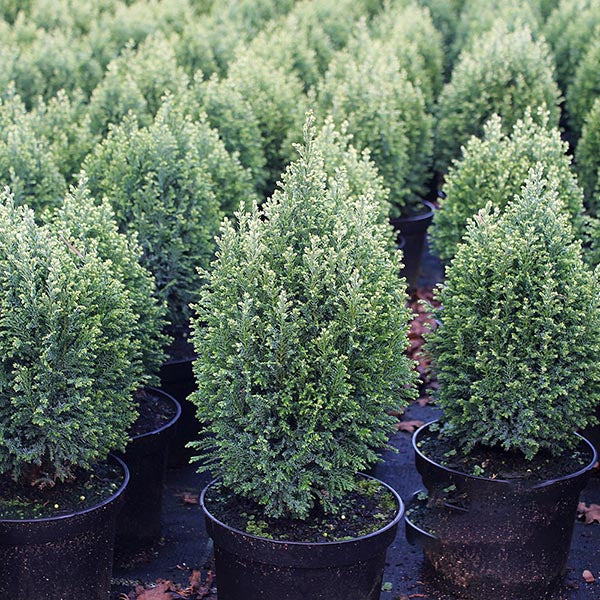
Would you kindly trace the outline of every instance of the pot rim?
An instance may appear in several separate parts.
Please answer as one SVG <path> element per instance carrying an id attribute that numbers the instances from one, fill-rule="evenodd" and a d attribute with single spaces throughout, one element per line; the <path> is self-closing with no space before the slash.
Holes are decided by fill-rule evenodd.
<path id="1" fill-rule="evenodd" d="M 174 403 L 176 408 L 175 415 L 168 422 L 157 429 L 154 429 L 144 433 L 132 436 L 129 441 L 136 440 L 146 437 L 156 435 L 160 433 L 174 425 L 180 417 L 182 411 L 181 404 L 171 395 L 161 389 L 150 386 L 145 386 L 143 389 L 162 396 Z"/>
<path id="2" fill-rule="evenodd" d="M 420 198 L 420 202 L 428 209 L 427 211 L 419 214 L 400 216 L 390 219 L 390 223 L 394 226 L 400 223 L 407 222 L 416 222 L 428 219 L 432 217 L 435 212 L 435 207 L 433 203 L 423 198 Z"/>
<path id="3" fill-rule="evenodd" d="M 207 484 L 202 491 L 200 499 L 200 505 L 205 515 L 213 522 L 227 530 L 248 538 L 258 540 L 282 547 L 288 546 L 297 547 L 305 546 L 318 547 L 327 547 L 331 548 L 337 545 L 341 546 L 376 537 L 396 526 L 404 516 L 405 512 L 405 505 L 398 493 L 388 484 L 377 478 L 361 473 L 358 474 L 365 478 L 375 480 L 388 489 L 394 496 L 398 504 L 398 509 L 395 518 L 383 527 L 371 533 L 346 540 L 333 541 L 329 542 L 309 542 L 287 541 L 275 539 L 265 538 L 248 533 L 226 524 L 214 516 L 207 508 L 205 502 L 205 497 L 210 487 L 218 481 L 218 477 L 214 479 Z"/>
<path id="4" fill-rule="evenodd" d="M 423 425 L 414 432 L 412 439 L 412 443 L 413 449 L 417 455 L 427 462 L 448 473 L 476 481 L 485 481 L 492 484 L 505 485 L 515 485 L 515 481 L 499 479 L 494 479 L 470 474 L 463 472 L 444 466 L 422 453 L 417 446 L 417 438 L 426 428 L 435 423 L 440 423 L 438 418 Z M 598 460 L 598 456 L 595 447 L 583 436 L 576 432 L 573 433 L 587 444 L 592 453 L 592 459 L 589 464 L 575 472 L 553 479 L 543 480 L 531 486 L 531 489 L 538 489 L 550 486 L 558 482 L 566 481 L 578 477 L 591 470 Z"/>
<path id="5" fill-rule="evenodd" d="M 130 473 L 128 468 L 124 461 L 114 454 L 110 453 L 106 460 L 111 459 L 119 464 L 123 472 L 124 477 L 122 482 L 118 489 L 109 497 L 100 502 L 80 511 L 48 517 L 28 519 L 6 519 L 0 518 L 0 523 L 10 523 L 21 524 L 40 523 L 57 522 L 69 519 L 78 516 L 87 514 L 109 504 L 122 494 L 129 483 L 130 477 Z"/>
<path id="6" fill-rule="evenodd" d="M 439 540 L 439 538 L 433 534 L 423 529 L 417 525 L 409 518 L 408 514 L 405 514 L 404 519 L 407 526 L 413 529 L 418 533 L 424 536 L 430 540 Z M 418 494 L 425 491 L 423 487 L 413 493 L 410 500 L 407 503 L 407 513 L 411 506 L 418 501 L 417 498 Z"/>

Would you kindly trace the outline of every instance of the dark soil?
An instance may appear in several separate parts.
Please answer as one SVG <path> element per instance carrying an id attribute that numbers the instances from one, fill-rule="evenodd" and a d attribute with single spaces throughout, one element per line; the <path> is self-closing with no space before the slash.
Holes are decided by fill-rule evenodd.
<path id="1" fill-rule="evenodd" d="M 531 460 L 526 460 L 522 452 L 510 451 L 479 445 L 467 452 L 459 447 L 459 440 L 443 434 L 436 427 L 436 431 L 424 431 L 418 444 L 420 451 L 427 457 L 441 465 L 462 473 L 499 480 L 538 482 L 555 479 L 575 473 L 589 465 L 592 459 L 591 452 L 587 444 L 581 443 L 573 450 L 562 449 L 559 454 L 552 454 L 546 450 L 542 450 Z"/>
<path id="2" fill-rule="evenodd" d="M 435 535 L 436 533 L 436 523 L 439 523 L 439 516 L 435 506 L 428 506 L 426 494 L 425 492 L 420 492 L 421 496 L 416 498 L 406 512 L 406 519 L 423 531 Z"/>
<path id="3" fill-rule="evenodd" d="M 175 416 L 177 409 L 173 402 L 167 399 L 162 396 L 153 394 L 150 390 L 145 389 L 137 392 L 135 398 L 138 405 L 138 417 L 129 430 L 129 435 L 133 438 L 159 429 L 169 423 Z"/>
<path id="4" fill-rule="evenodd" d="M 211 493 L 206 496 L 206 508 L 220 521 L 234 528 L 263 538 L 294 542 L 307 542 L 312 543 L 341 541 L 363 536 L 381 529 L 395 518 L 398 508 L 396 499 L 387 489 L 376 481 L 364 479 L 358 482 L 358 489 L 345 497 L 339 504 L 339 511 L 335 514 L 327 514 L 316 509 L 307 520 L 291 519 L 274 519 L 265 517 L 263 508 L 256 503 L 239 497 L 218 484 L 211 487 Z"/>
<path id="5" fill-rule="evenodd" d="M 101 503 L 111 497 L 119 488 L 123 482 L 124 475 L 119 465 L 113 462 L 103 462 L 97 464 L 89 470 L 76 469 L 74 480 L 69 482 L 58 482 L 52 487 L 47 486 L 43 489 L 32 486 L 25 487 L 16 483 L 7 475 L 0 475 L 0 519 L 31 519 L 62 516 L 85 510 Z"/>
<path id="6" fill-rule="evenodd" d="M 169 346 L 166 351 L 170 361 L 175 361 L 188 360 L 196 355 L 192 344 L 190 340 L 190 331 L 188 327 L 184 330 L 171 330 L 167 332 L 172 338 L 172 342 Z"/>

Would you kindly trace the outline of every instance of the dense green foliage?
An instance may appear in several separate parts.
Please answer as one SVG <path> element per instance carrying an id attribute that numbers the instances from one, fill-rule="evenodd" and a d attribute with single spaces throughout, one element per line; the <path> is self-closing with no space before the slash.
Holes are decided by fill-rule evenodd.
<path id="1" fill-rule="evenodd" d="M 368 18 L 372 11 L 372 0 L 303 0 L 296 3 L 294 7 L 284 19 L 271 21 L 267 27 L 256 37 L 250 45 L 251 50 L 261 56 L 273 59 L 280 68 L 297 73 L 307 90 L 318 85 L 335 53 L 345 47 L 352 35 L 357 21 L 362 17 Z"/>
<path id="2" fill-rule="evenodd" d="M 108 65 L 105 77 L 94 91 L 90 100 L 89 110 L 92 132 L 104 135 L 108 129 L 108 124 L 119 124 L 130 110 L 136 115 L 140 125 L 149 125 L 160 107 L 163 96 L 169 92 L 173 94 L 181 93 L 187 88 L 188 80 L 183 70 L 177 66 L 174 49 L 162 33 L 148 37 L 136 50 L 130 43 L 121 54 Z"/>
<path id="3" fill-rule="evenodd" d="M 139 370 L 138 381 L 154 385 L 158 383 L 158 372 L 166 357 L 162 349 L 167 345 L 168 339 L 162 332 L 166 325 L 164 304 L 159 302 L 156 296 L 156 286 L 153 276 L 141 265 L 142 249 L 138 243 L 136 234 L 125 235 L 119 232 L 114 213 L 107 199 L 98 204 L 91 196 L 87 187 L 87 180 L 82 177 L 77 188 L 73 188 L 66 197 L 58 210 L 50 218 L 50 228 L 85 256 L 91 252 L 106 261 L 115 278 L 123 284 L 136 319 L 131 332 L 140 345 Z"/>
<path id="4" fill-rule="evenodd" d="M 542 448 L 557 453 L 578 443 L 572 432 L 589 424 L 600 399 L 600 273 L 593 274 L 582 262 L 580 244 L 576 242 L 557 193 L 557 182 L 552 178 L 545 182 L 540 164 L 521 193 L 502 215 L 488 206 L 470 221 L 465 238 L 446 274 L 446 281 L 437 295 L 444 307 L 437 313 L 442 325 L 428 338 L 427 347 L 432 356 L 439 381 L 438 404 L 444 411 L 445 431 L 467 450 L 478 443 L 522 452 L 529 460 Z"/>
<path id="5" fill-rule="evenodd" d="M 426 111 L 423 93 L 409 81 L 405 72 L 401 68 L 393 45 L 381 40 L 372 40 L 363 29 L 349 46 L 334 58 L 319 90 L 319 104 L 322 115 L 331 115 L 337 127 L 347 121 L 347 130 L 353 137 L 353 144 L 360 150 L 369 148 L 371 156 L 391 193 L 392 213 L 395 217 L 402 211 L 410 211 L 426 188 L 432 153 L 432 118 Z"/>
<path id="6" fill-rule="evenodd" d="M 0 183 L 2 187 L 10 185 L 16 204 L 26 203 L 37 211 L 59 204 L 66 190 L 66 183 L 57 164 L 50 143 L 36 128 L 36 124 L 26 109 L 20 98 L 9 89 L 9 96 L 0 101 Z"/>
<path id="7" fill-rule="evenodd" d="M 467 221 L 489 202 L 501 210 L 521 189 L 531 168 L 538 162 L 543 164 L 548 175 L 556 180 L 559 199 L 567 210 L 574 228 L 578 235 L 582 233 L 583 194 L 570 167 L 571 159 L 567 154 L 568 146 L 562 141 L 559 129 L 548 127 L 548 113 L 540 110 L 535 120 L 527 110 L 524 119 L 516 122 L 510 134 L 504 132 L 502 119 L 496 115 L 485 124 L 483 138 L 472 137 L 464 147 L 462 157 L 450 167 L 443 190 L 446 196 L 440 200 L 440 209 L 436 211 L 430 233 L 432 248 L 447 263 L 455 254 L 466 229 Z"/>
<path id="8" fill-rule="evenodd" d="M 300 139 L 306 101 L 302 84 L 297 75 L 278 66 L 274 60 L 248 51 L 242 51 L 237 58 L 230 66 L 228 73 L 229 84 L 237 89 L 244 99 L 248 102 L 260 128 L 260 139 L 266 161 L 266 181 L 261 191 L 263 197 L 270 196 L 285 167 L 293 157 L 292 144 Z"/>
<path id="9" fill-rule="evenodd" d="M 584 123 L 582 134 L 576 150 L 576 164 L 579 180 L 584 192 L 585 201 L 590 212 L 596 216 L 600 213 L 600 96 L 595 102 Z"/>
<path id="10" fill-rule="evenodd" d="M 193 122 L 167 99 L 150 127 L 140 127 L 133 116 L 126 118 L 121 126 L 113 128 L 106 139 L 84 162 L 92 195 L 97 198 L 107 197 L 113 208 L 121 231 L 137 235 L 143 250 L 143 264 L 154 274 L 161 297 L 167 301 L 170 324 L 180 330 L 188 321 L 189 303 L 193 301 L 200 282 L 196 267 L 207 267 L 214 251 L 214 236 L 217 232 L 222 211 L 232 211 L 253 196 L 249 175 L 225 149 L 216 132 L 209 127 L 205 120 Z"/>
<path id="11" fill-rule="evenodd" d="M 566 106 L 569 117 L 570 126 L 576 138 L 580 137 L 584 122 L 596 99 L 600 97 L 600 39 L 594 38 L 591 42 L 577 67 L 573 81 L 567 90 L 566 97 Z M 600 25 L 597 30 L 600 34 Z"/>
<path id="12" fill-rule="evenodd" d="M 196 81 L 191 91 L 190 112 L 196 119 L 203 111 L 211 126 L 216 129 L 228 152 L 237 156 L 242 166 L 250 171 L 255 191 L 264 196 L 269 176 L 266 165 L 265 147 L 262 136 L 266 124 L 262 126 L 253 110 L 253 103 L 242 94 L 235 79 L 226 78 L 219 80 L 216 75 L 207 80 Z"/>
<path id="13" fill-rule="evenodd" d="M 424 95 L 428 108 L 432 108 L 435 101 L 440 92 L 443 81 L 444 60 L 443 39 L 440 33 L 436 30 L 428 10 L 413 3 L 400 3 L 396 5 L 388 5 L 385 10 L 377 17 L 373 25 L 373 32 L 376 37 L 388 41 L 397 57 L 401 68 L 407 72 L 408 77 L 415 87 L 419 87 Z"/>
<path id="14" fill-rule="evenodd" d="M 591 40 L 597 39 L 600 29 L 600 0 L 561 0 L 558 6 L 551 14 L 544 28 L 544 34 L 553 52 L 556 68 L 556 79 L 562 92 L 566 93 L 572 82 L 579 64 L 586 51 Z"/>
<path id="15" fill-rule="evenodd" d="M 470 49 L 475 38 L 492 29 L 496 21 L 501 20 L 506 24 L 509 30 L 514 30 L 527 26 L 535 36 L 540 29 L 542 22 L 541 8 L 536 1 L 508 0 L 495 1 L 485 0 L 465 0 L 456 30 L 456 35 L 451 50 L 451 60 L 455 60 L 461 51 Z"/>
<path id="16" fill-rule="evenodd" d="M 387 225 L 380 223 L 381 207 L 364 181 L 360 197 L 350 191 L 342 162 L 330 177 L 310 125 L 299 158 L 286 170 L 281 188 L 260 208 L 238 213 L 236 226 L 226 221 L 220 234 L 218 255 L 198 303 L 193 336 L 198 358 L 194 366 L 199 391 L 192 396 L 209 436 L 194 445 L 201 452 L 202 468 L 209 468 L 235 492 L 263 504 L 267 515 L 306 518 L 315 505 L 334 512 L 337 498 L 356 486 L 356 474 L 374 461 L 393 426 L 385 409 L 405 402 L 413 393 L 414 372 L 406 356 L 408 315 L 404 286 L 398 280 L 399 261 Z"/>
<path id="17" fill-rule="evenodd" d="M 139 343 L 130 336 L 136 319 L 122 284 L 114 278 L 108 265 L 92 253 L 83 254 L 65 240 L 36 225 L 32 211 L 25 207 L 16 207 L 10 195 L 4 191 L 0 201 L 0 471 L 26 484 L 48 484 L 71 477 L 74 467 L 87 467 L 116 447 L 123 448 L 127 438 L 126 431 L 135 416 L 132 404 L 132 392 L 137 386 Z"/>
<path id="18" fill-rule="evenodd" d="M 484 123 L 495 113 L 502 117 L 505 130 L 509 131 L 517 120 L 523 117 L 527 108 L 546 107 L 550 112 L 550 126 L 558 125 L 559 116 L 559 91 L 553 78 L 554 74 L 549 50 L 543 40 L 534 41 L 527 26 L 511 32 L 500 20 L 492 29 L 474 40 L 471 49 L 463 53 L 452 74 L 451 80 L 444 88 L 439 98 L 438 121 L 436 136 L 436 169 L 442 174 L 446 173 L 451 160 L 459 156 L 462 145 L 466 143 L 471 135 L 481 135 Z"/>

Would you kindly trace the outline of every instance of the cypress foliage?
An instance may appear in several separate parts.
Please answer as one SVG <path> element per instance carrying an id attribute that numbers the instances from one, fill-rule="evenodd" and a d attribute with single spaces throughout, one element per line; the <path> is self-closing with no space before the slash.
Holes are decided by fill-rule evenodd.
<path id="1" fill-rule="evenodd" d="M 293 144 L 301 135 L 303 117 L 307 101 L 301 81 L 296 74 L 279 67 L 272 57 L 264 57 L 255 52 L 242 48 L 234 62 L 229 67 L 227 84 L 235 88 L 249 104 L 260 128 L 260 138 L 266 161 L 267 178 L 261 193 L 265 198 L 271 195 L 285 167 L 293 157 Z"/>
<path id="2" fill-rule="evenodd" d="M 576 139 L 580 138 L 585 120 L 593 106 L 596 99 L 600 97 L 600 40 L 596 37 L 591 42 L 576 69 L 573 81 L 567 90 L 566 97 L 566 106 L 569 117 L 569 122 Z M 600 33 L 600 24 L 597 31 Z"/>
<path id="3" fill-rule="evenodd" d="M 136 115 L 140 125 L 150 125 L 160 106 L 164 95 L 169 92 L 175 94 L 184 92 L 188 84 L 188 78 L 182 69 L 177 66 L 175 53 L 171 44 L 161 32 L 147 38 L 137 49 L 129 42 L 122 53 L 109 64 L 103 80 L 93 92 L 89 104 L 90 123 L 93 133 L 103 135 L 107 133 L 109 124 L 119 124 L 130 110 Z"/>
<path id="4" fill-rule="evenodd" d="M 85 176 L 81 176 L 77 187 L 70 190 L 59 209 L 50 218 L 50 228 L 85 255 L 91 253 L 96 255 L 107 263 L 115 278 L 123 284 L 136 319 L 131 331 L 140 346 L 139 357 L 131 356 L 130 360 L 138 365 L 139 372 L 136 379 L 145 385 L 156 385 L 158 381 L 158 372 L 166 357 L 164 350 L 170 338 L 162 333 L 166 326 L 166 308 L 163 302 L 158 301 L 155 281 L 150 272 L 141 265 L 142 251 L 135 233 L 125 234 L 119 233 L 115 215 L 107 199 L 98 203 L 91 197 Z"/>
<path id="5" fill-rule="evenodd" d="M 570 168 L 571 158 L 567 155 L 568 145 L 561 140 L 560 130 L 548 126 L 549 113 L 543 110 L 537 111 L 536 120 L 528 109 L 524 118 L 516 122 L 509 136 L 503 130 L 503 120 L 496 114 L 485 124 L 483 138 L 472 137 L 464 147 L 462 157 L 451 166 L 444 186 L 445 198 L 440 200 L 440 210 L 436 211 L 430 232 L 431 246 L 444 262 L 448 262 L 455 254 L 466 229 L 468 219 L 489 202 L 495 207 L 503 209 L 508 201 L 519 192 L 527 177 L 530 169 L 539 162 L 545 165 L 547 175 L 556 178 L 558 196 L 568 214 L 577 236 L 583 234 L 583 195 Z"/>
<path id="6" fill-rule="evenodd" d="M 444 61 L 443 39 L 441 34 L 434 26 L 429 10 L 419 6 L 415 3 L 410 2 L 394 5 L 388 5 L 385 10 L 375 20 L 373 24 L 374 36 L 389 41 L 401 67 L 406 71 L 410 81 L 416 86 L 420 88 L 425 98 L 428 109 L 432 109 L 441 89 L 443 81 Z"/>
<path id="7" fill-rule="evenodd" d="M 254 197 L 248 174 L 225 149 L 216 132 L 209 127 L 205 120 L 193 122 L 167 98 L 151 127 L 140 127 L 133 116 L 127 117 L 121 126 L 113 128 L 107 137 L 84 162 L 84 170 L 88 173 L 90 191 L 95 198 L 107 197 L 114 211 L 121 231 L 137 235 L 143 250 L 143 264 L 155 277 L 161 297 L 167 302 L 170 323 L 176 329 L 184 328 L 188 322 L 190 302 L 195 300 L 200 281 L 196 267 L 207 267 L 214 251 L 214 239 L 222 213 L 235 210 L 239 205 Z"/>
<path id="8" fill-rule="evenodd" d="M 512 31 L 502 21 L 498 21 L 492 29 L 474 40 L 471 49 L 462 54 L 452 74 L 451 80 L 443 89 L 439 99 L 436 138 L 436 170 L 445 175 L 451 161 L 460 155 L 461 146 L 466 143 L 471 135 L 480 136 L 485 122 L 494 114 L 502 116 L 504 128 L 509 131 L 517 120 L 523 118 L 527 109 L 531 108 L 535 118 L 537 107 L 544 107 L 550 112 L 549 122 L 551 126 L 557 125 L 559 117 L 559 91 L 554 80 L 553 66 L 548 47 L 543 40 L 533 41 L 530 29 L 525 27 Z"/>
<path id="9" fill-rule="evenodd" d="M 583 189 L 587 207 L 593 215 L 598 215 L 600 208 L 600 99 L 598 97 L 586 118 L 582 131 L 582 135 L 576 150 L 576 164 L 579 180 Z"/>
<path id="10" fill-rule="evenodd" d="M 299 158 L 288 167 L 279 190 L 262 207 L 238 213 L 236 226 L 225 220 L 218 242 L 218 251 L 196 310 L 193 339 L 198 356 L 194 366 L 199 391 L 191 397 L 198 407 L 198 416 L 211 435 L 194 444 L 204 469 L 209 468 L 234 492 L 259 502 L 271 517 L 288 516 L 306 518 L 315 505 L 334 512 L 337 499 L 355 486 L 355 474 L 374 462 L 393 425 L 385 410 L 414 396 L 415 372 L 405 355 L 409 317 L 403 284 L 398 282 L 399 261 L 388 226 L 381 223 L 381 207 L 365 181 L 359 196 L 351 193 L 342 161 L 330 177 L 309 119 Z"/>
<path id="11" fill-rule="evenodd" d="M 135 417 L 132 402 L 132 392 L 137 386 L 137 365 L 130 359 L 139 353 L 138 343 L 131 336 L 135 318 L 123 285 L 114 278 L 106 263 L 91 253 L 84 255 L 75 247 L 36 224 L 31 209 L 16 206 L 12 197 L 5 190 L 0 200 L 0 471 L 26 484 L 46 484 L 71 478 L 75 466 L 86 468 L 115 448 L 123 448 L 127 439 L 126 430 Z"/>
<path id="12" fill-rule="evenodd" d="M 469 222 L 466 235 L 446 273 L 446 281 L 437 295 L 443 306 L 437 313 L 442 325 L 429 337 L 426 346 L 433 358 L 440 383 L 438 401 L 445 414 L 445 430 L 467 451 L 478 443 L 521 452 L 529 460 L 541 449 L 557 452 L 577 444 L 573 432 L 593 421 L 592 413 L 600 400 L 600 288 L 599 273 L 594 274 L 583 265 L 580 243 L 575 240 L 557 193 L 558 183 L 554 177 L 543 178 L 542 165 L 537 165 L 520 194 L 502 215 L 489 205 Z"/>
<path id="13" fill-rule="evenodd" d="M 556 70 L 556 79 L 562 92 L 566 93 L 572 82 L 578 66 L 588 47 L 590 41 L 597 38 L 600 25 L 600 0 L 560 0 L 559 4 L 552 12 L 545 25 L 543 33 L 553 52 Z"/>
<path id="14" fill-rule="evenodd" d="M 371 156 L 391 193 L 392 215 L 396 216 L 418 203 L 419 196 L 425 192 L 431 162 L 432 146 L 432 118 L 426 111 L 423 93 L 409 81 L 405 71 L 401 67 L 393 47 L 382 40 L 372 40 L 363 26 L 359 31 L 355 40 L 333 60 L 319 90 L 318 97 L 321 115 L 331 115 L 337 127 L 346 121 L 348 132 L 352 134 L 354 145 L 359 149 L 369 148 Z"/>
<path id="15" fill-rule="evenodd" d="M 66 190 L 66 182 L 60 171 L 50 144 L 46 138 L 37 130 L 35 121 L 27 111 L 19 96 L 14 93 L 14 88 L 9 88 L 6 98 L 0 100 L 0 185 L 11 187 L 14 200 L 17 204 L 28 204 L 38 212 L 46 208 L 56 206 L 60 203 Z"/>

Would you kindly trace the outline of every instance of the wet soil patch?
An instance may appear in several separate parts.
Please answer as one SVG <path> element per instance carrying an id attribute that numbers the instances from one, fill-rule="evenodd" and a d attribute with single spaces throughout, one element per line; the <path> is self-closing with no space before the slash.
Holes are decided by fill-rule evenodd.
<path id="1" fill-rule="evenodd" d="M 118 464 L 111 462 L 103 462 L 95 465 L 89 470 L 75 469 L 75 480 L 67 482 L 58 482 L 52 487 L 41 488 L 29 485 L 25 486 L 16 483 L 6 474 L 0 476 L 0 519 L 31 519 L 53 517 L 67 515 L 94 507 L 111 497 L 123 483 L 124 477 L 123 471 Z"/>
<path id="2" fill-rule="evenodd" d="M 334 514 L 327 514 L 315 509 L 308 520 L 290 519 L 272 519 L 265 516 L 262 507 L 255 502 L 239 497 L 219 484 L 215 484 L 205 498 L 206 507 L 217 519 L 231 527 L 259 537 L 290 542 L 303 542 L 312 543 L 342 541 L 366 535 L 384 527 L 395 518 L 398 508 L 394 495 L 385 487 L 373 480 L 363 480 L 359 482 L 357 490 L 348 494 L 338 505 L 338 512 Z"/>
<path id="3" fill-rule="evenodd" d="M 160 395 L 153 394 L 151 390 L 144 389 L 137 392 L 135 398 L 139 412 L 138 417 L 129 430 L 129 435 L 133 438 L 159 429 L 168 424 L 175 416 L 177 410 L 175 404 L 166 398 Z"/>
<path id="4" fill-rule="evenodd" d="M 546 450 L 542 450 L 531 460 L 526 460 L 523 454 L 517 451 L 505 451 L 501 449 L 478 445 L 468 452 L 460 447 L 460 441 L 442 433 L 434 424 L 434 430 L 423 431 L 418 444 L 419 450 L 428 458 L 445 467 L 467 474 L 499 480 L 537 482 L 555 479 L 576 473 L 589 464 L 592 458 L 588 444 L 581 442 L 573 449 L 563 449 L 557 454 L 553 454 Z"/>

